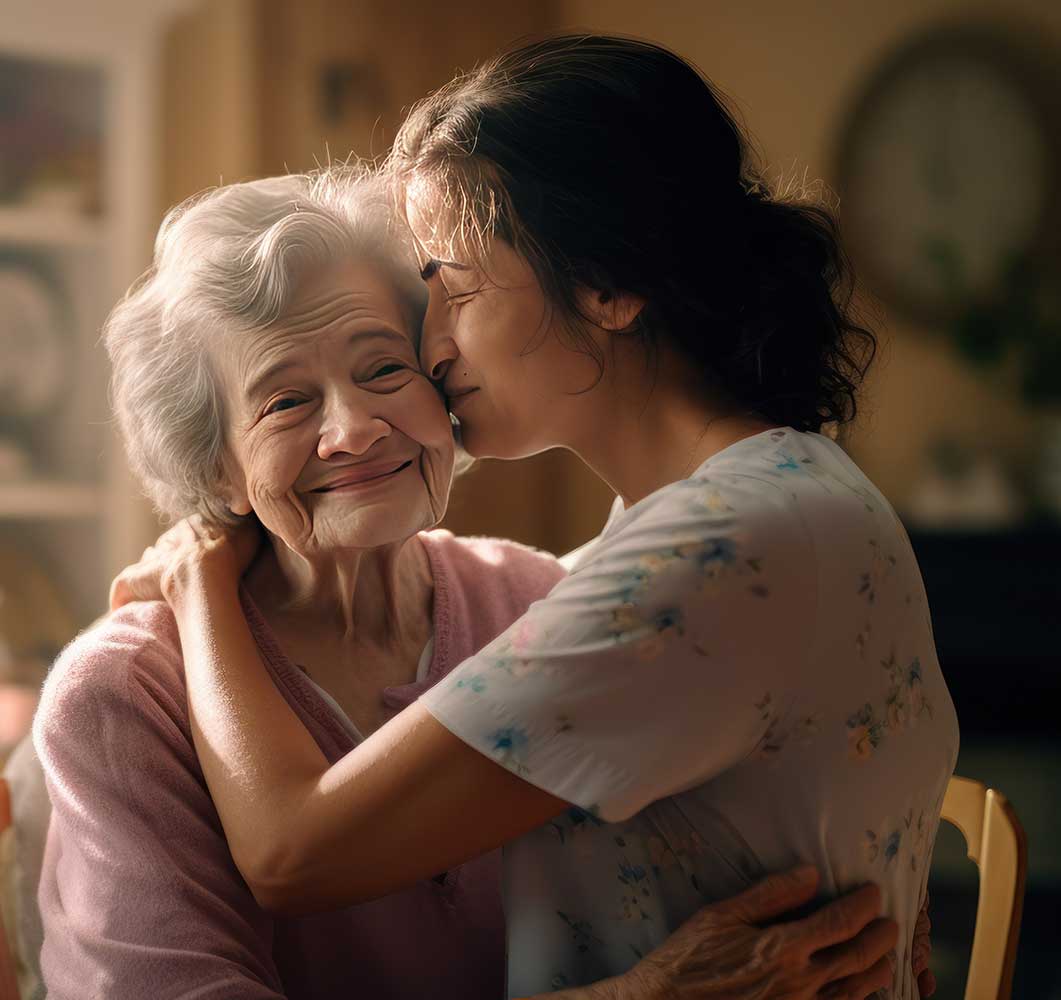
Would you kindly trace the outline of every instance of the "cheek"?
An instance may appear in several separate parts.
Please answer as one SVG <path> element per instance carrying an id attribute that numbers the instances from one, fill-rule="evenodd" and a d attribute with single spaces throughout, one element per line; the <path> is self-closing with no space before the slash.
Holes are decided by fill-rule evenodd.
<path id="1" fill-rule="evenodd" d="M 444 403 L 436 390 L 426 378 L 417 378 L 414 382 L 394 396 L 392 412 L 385 417 L 391 425 L 413 441 L 429 450 L 453 451 L 451 424 Z"/>
<path id="2" fill-rule="evenodd" d="M 270 506 L 289 497 L 292 489 L 313 450 L 313 443 L 308 435 L 296 428 L 264 436 L 250 443 L 246 451 L 243 467 L 248 493 L 252 503 L 256 505 Z"/>
<path id="3" fill-rule="evenodd" d="M 440 519 L 447 503 L 454 462 L 455 452 L 452 425 L 444 404 L 431 384 L 425 379 L 399 393 L 404 398 L 397 400 L 391 425 L 422 448 L 420 469 L 428 495 L 432 517 L 435 522 Z"/>

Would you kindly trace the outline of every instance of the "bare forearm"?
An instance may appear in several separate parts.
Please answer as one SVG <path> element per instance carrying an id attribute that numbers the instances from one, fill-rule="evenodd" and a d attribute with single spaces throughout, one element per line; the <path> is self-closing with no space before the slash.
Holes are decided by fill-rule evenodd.
<path id="1" fill-rule="evenodd" d="M 243 615 L 235 584 L 217 584 L 202 576 L 188 579 L 171 599 L 180 633 L 188 685 L 189 713 L 196 750 L 235 858 L 239 864 L 253 858 L 272 858 L 282 851 L 282 839 L 328 765 L 322 753 L 282 696 L 261 662 L 259 651 Z"/>

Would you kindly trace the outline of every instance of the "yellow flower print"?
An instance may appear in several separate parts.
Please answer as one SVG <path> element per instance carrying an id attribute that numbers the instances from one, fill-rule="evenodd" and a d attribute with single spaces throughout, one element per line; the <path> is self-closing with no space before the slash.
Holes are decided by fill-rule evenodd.
<path id="1" fill-rule="evenodd" d="M 721 494 L 717 489 L 712 489 L 703 496 L 702 501 L 702 506 L 710 512 L 715 513 L 731 512 L 733 509 L 724 499 Z"/>
<path id="2" fill-rule="evenodd" d="M 866 759 L 872 756 L 874 748 L 869 727 L 863 725 L 852 728 L 849 733 L 849 743 L 852 756 L 858 759 Z"/>
<path id="3" fill-rule="evenodd" d="M 896 693 L 889 697 L 886 707 L 887 713 L 887 723 L 888 729 L 894 733 L 900 730 L 905 726 L 908 714 L 906 705 L 900 694 Z"/>
<path id="4" fill-rule="evenodd" d="M 674 852 L 659 835 L 653 835 L 648 838 L 646 845 L 650 862 L 657 872 L 665 871 L 678 865 L 678 860 Z"/>
<path id="5" fill-rule="evenodd" d="M 871 705 L 867 703 L 847 720 L 849 747 L 849 755 L 856 760 L 865 760 L 872 756 L 874 752 L 883 740 L 886 726 L 875 715 Z"/>
<path id="6" fill-rule="evenodd" d="M 768 759 L 776 756 L 790 741 L 800 745 L 808 745 L 819 730 L 822 716 L 818 713 L 801 715 L 793 719 L 790 711 L 786 710 L 784 717 L 775 709 L 771 694 L 767 692 L 759 702 L 755 702 L 754 707 L 760 712 L 760 720 L 766 724 L 766 729 L 753 755 L 755 759 Z"/>
<path id="7" fill-rule="evenodd" d="M 640 628 L 644 623 L 640 608 L 636 604 L 628 602 L 621 605 L 612 612 L 612 618 L 611 631 L 617 636 Z"/>

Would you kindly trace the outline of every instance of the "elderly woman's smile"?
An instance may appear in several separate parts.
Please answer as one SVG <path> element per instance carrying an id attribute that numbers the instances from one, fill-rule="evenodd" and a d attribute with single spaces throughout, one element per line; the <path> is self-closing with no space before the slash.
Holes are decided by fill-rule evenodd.
<path id="1" fill-rule="evenodd" d="M 330 479 L 323 485 L 312 489 L 312 493 L 332 493 L 338 491 L 349 491 L 379 483 L 412 466 L 412 460 L 407 460 L 395 468 L 391 463 L 358 463 L 347 472 Z"/>
<path id="2" fill-rule="evenodd" d="M 286 313 L 262 333 L 224 336 L 212 352 L 224 389 L 228 451 L 228 504 L 235 514 L 255 513 L 268 530 L 297 552 L 371 547 L 400 540 L 436 523 L 445 509 L 453 461 L 452 427 L 438 392 L 420 370 L 414 340 L 417 321 L 393 289 L 382 269 L 370 262 L 349 259 L 304 282 Z"/>

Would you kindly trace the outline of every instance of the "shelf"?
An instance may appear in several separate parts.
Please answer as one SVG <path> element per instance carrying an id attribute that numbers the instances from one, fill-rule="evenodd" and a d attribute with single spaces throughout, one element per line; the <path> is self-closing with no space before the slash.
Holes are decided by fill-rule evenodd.
<path id="1" fill-rule="evenodd" d="M 0 247 L 4 244 L 26 245 L 80 249 L 97 249 L 103 246 L 106 229 L 102 221 L 80 215 L 75 212 L 35 207 L 0 205 Z"/>
<path id="2" fill-rule="evenodd" d="M 103 493 L 99 487 L 58 481 L 37 480 L 18 482 L 0 482 L 0 519 L 32 520 L 94 517 L 100 514 L 103 508 Z"/>

